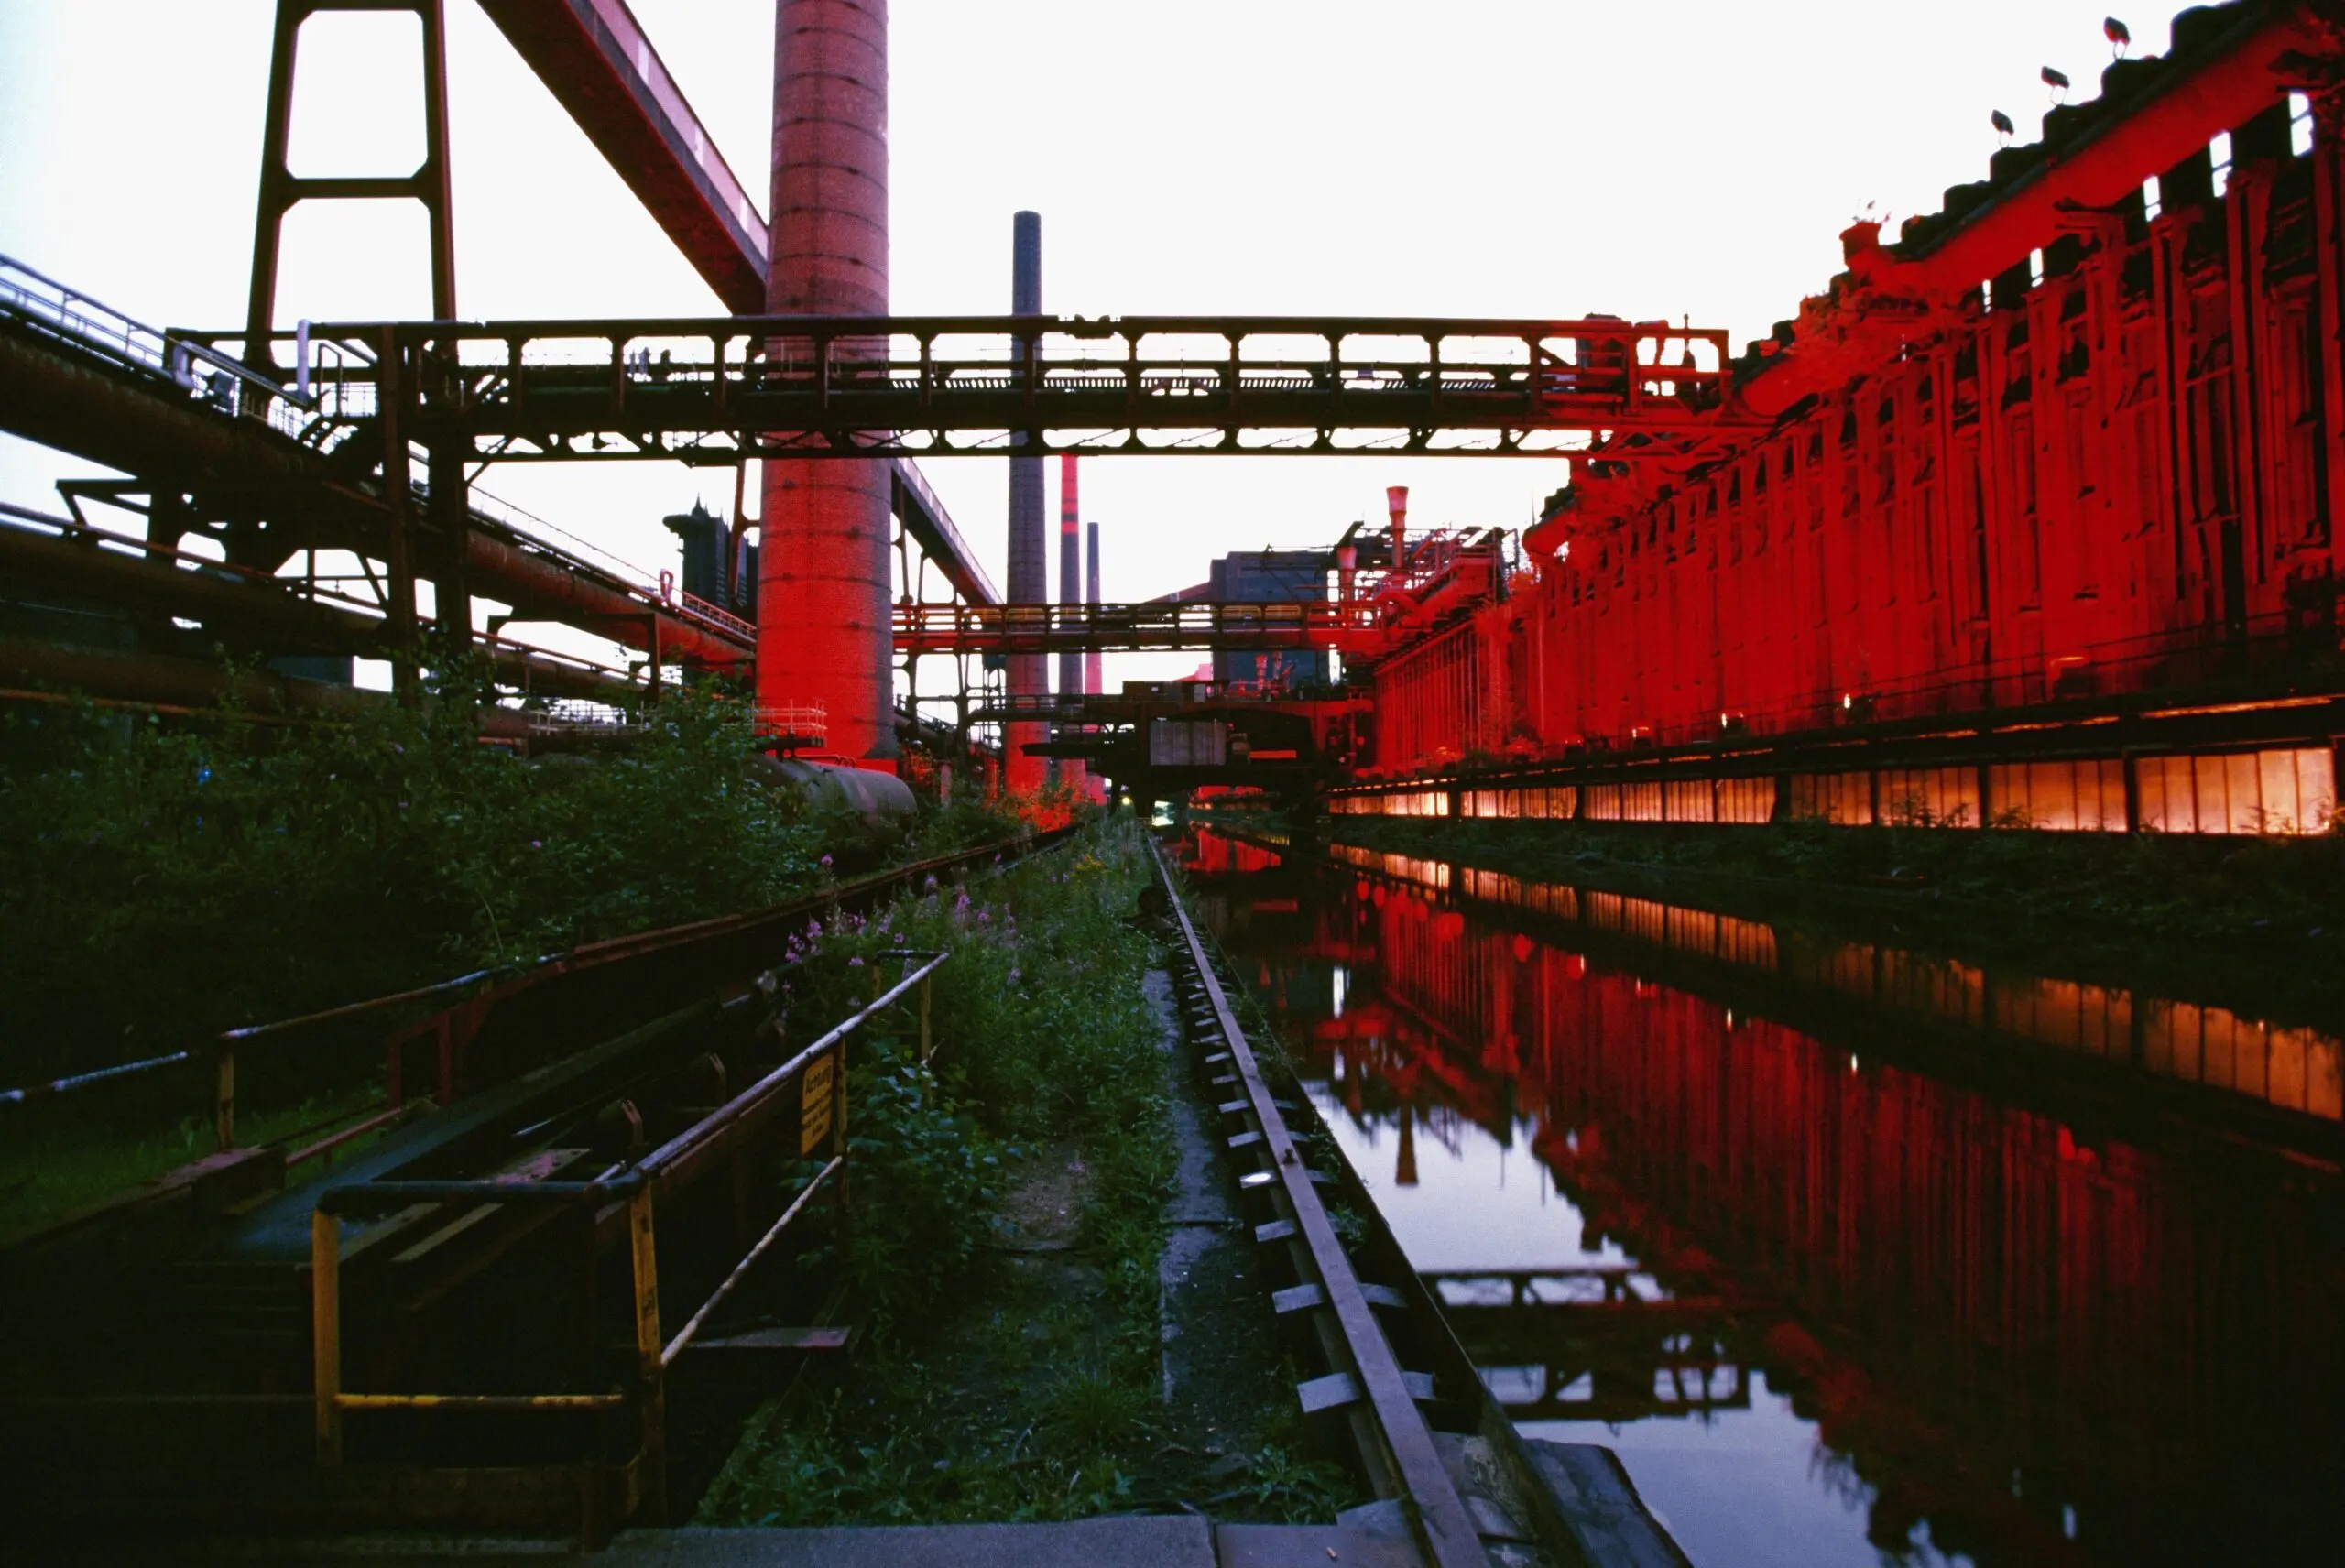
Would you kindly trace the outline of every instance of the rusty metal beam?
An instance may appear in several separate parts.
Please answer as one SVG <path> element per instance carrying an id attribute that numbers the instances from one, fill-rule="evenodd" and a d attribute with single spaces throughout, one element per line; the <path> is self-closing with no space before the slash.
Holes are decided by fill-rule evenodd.
<path id="1" fill-rule="evenodd" d="M 480 0 L 485 11 L 727 308 L 746 312 L 763 310 L 766 302 L 767 222 L 685 98 L 624 0 Z"/>

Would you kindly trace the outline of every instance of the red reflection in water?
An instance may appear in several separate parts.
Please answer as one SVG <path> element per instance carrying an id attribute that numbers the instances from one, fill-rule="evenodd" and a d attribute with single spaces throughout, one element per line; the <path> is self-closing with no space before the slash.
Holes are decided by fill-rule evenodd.
<path id="1" fill-rule="evenodd" d="M 2090 1129 L 2038 1108 L 2008 1071 L 1986 1087 L 1927 1072 L 1899 1057 L 1895 1022 L 1827 1041 L 1430 902 L 1411 887 L 1330 878 L 1303 948 L 1277 955 L 1264 987 L 1291 999 L 1312 962 L 1348 965 L 1342 1015 L 1296 1019 L 1292 1032 L 1358 1119 L 1398 1126 L 1398 1184 L 1416 1181 L 1421 1118 L 1434 1106 L 1505 1138 L 1528 1120 L 1533 1149 L 1593 1236 L 1609 1236 L 1680 1294 L 1718 1300 L 1718 1353 L 1760 1365 L 1871 1494 L 1871 1539 L 1894 1548 L 1925 1519 L 1936 1547 L 1986 1563 L 2288 1561 L 2328 1528 L 2326 1478 L 2345 1450 L 2345 1258 L 2336 1184 L 2329 1174 L 2201 1136 L 2152 1106 Z"/>

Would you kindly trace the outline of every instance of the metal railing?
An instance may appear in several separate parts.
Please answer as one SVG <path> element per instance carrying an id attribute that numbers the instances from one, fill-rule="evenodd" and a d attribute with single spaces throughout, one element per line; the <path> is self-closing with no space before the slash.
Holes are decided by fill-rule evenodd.
<path id="1" fill-rule="evenodd" d="M 169 384 L 198 405 L 223 415 L 256 419 L 280 434 L 309 445 L 328 449 L 376 412 L 374 351 L 363 336 L 345 338 L 311 332 L 307 321 L 267 346 L 289 349 L 292 364 L 274 374 L 256 369 L 226 351 L 224 344 L 243 345 L 242 338 L 215 333 L 190 334 L 152 327 L 5 255 L 0 255 L 0 319 L 10 319 L 152 381 Z M 467 494 L 474 517 L 496 524 L 552 553 L 573 571 L 605 577 L 649 605 L 656 604 L 746 644 L 754 640 L 754 626 L 712 604 L 661 590 L 662 577 L 496 495 L 471 486 Z M 428 506 L 429 485 L 419 481 L 412 488 L 420 507 Z"/>
<path id="2" fill-rule="evenodd" d="M 336 340 L 311 338 L 305 322 L 294 334 L 301 358 L 289 387 L 218 349 L 212 334 L 193 335 L 155 328 L 10 256 L 0 255 L 0 314 L 121 366 L 171 384 L 219 411 L 256 418 L 296 440 L 310 440 L 318 435 L 320 404 L 310 389 L 322 364 L 333 367 L 335 384 L 372 385 L 368 376 L 353 374 L 344 364 L 364 351 Z"/>
<path id="3" fill-rule="evenodd" d="M 785 736 L 811 747 L 820 747 L 828 741 L 827 703 L 821 702 L 760 705 L 754 710 L 754 727 L 759 735 Z"/>
<path id="4" fill-rule="evenodd" d="M 237 1149 L 244 1065 L 256 1050 L 316 1048 L 342 1027 L 382 1019 L 383 1107 L 356 1118 L 348 1114 L 306 1130 L 323 1135 L 318 1142 L 288 1149 L 286 1166 L 298 1166 L 398 1120 L 425 1100 L 442 1106 L 454 1103 L 465 1086 L 467 1048 L 499 1004 L 562 976 L 697 942 L 725 940 L 754 928 L 788 928 L 828 909 L 849 907 L 919 886 L 923 878 L 947 875 L 1049 846 L 1064 835 L 1053 833 L 1027 840 L 992 841 L 969 850 L 927 858 L 764 909 L 617 938 L 264 1024 L 230 1029 L 203 1044 L 0 1090 L 0 1109 L 35 1105 L 92 1092 L 103 1093 L 171 1068 L 210 1069 L 205 1114 L 213 1127 L 215 1154 Z M 429 1049 L 428 1072 L 409 1072 L 409 1053 Z M 435 1009 L 408 1024 L 395 1021 L 420 1007 Z M 922 1047 L 929 1039 L 923 1002 Z"/>
<path id="5" fill-rule="evenodd" d="M 916 991 L 920 1061 L 933 1057 L 933 977 L 949 953 L 899 951 L 904 972 L 884 989 L 875 967 L 873 1000 L 632 1166 L 582 1182 L 512 1180 L 372 1181 L 328 1188 L 318 1195 L 310 1224 L 314 1425 L 317 1462 L 325 1468 L 345 1461 L 344 1417 L 352 1412 L 401 1410 L 575 1413 L 635 1409 L 642 1508 L 655 1523 L 666 1515 L 665 1376 L 729 1297 L 834 1179 L 842 1211 L 846 1202 L 848 1164 L 846 1046 L 853 1034 Z M 630 1388 L 516 1394 L 353 1391 L 343 1383 L 342 1224 L 347 1218 L 402 1214 L 428 1205 L 551 1205 L 597 1212 L 620 1202 L 626 1206 L 635 1350 Z M 762 1133 L 794 1093 L 799 1113 L 794 1138 L 786 1127 L 778 1136 L 804 1158 L 821 1153 L 827 1159 L 671 1337 L 665 1337 L 659 1289 L 656 1226 L 658 1199 L 688 1187 L 703 1168 Z"/>

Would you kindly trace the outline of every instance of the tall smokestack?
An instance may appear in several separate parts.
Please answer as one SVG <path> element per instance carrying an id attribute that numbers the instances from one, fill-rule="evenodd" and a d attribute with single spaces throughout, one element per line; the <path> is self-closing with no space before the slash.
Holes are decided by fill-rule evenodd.
<path id="1" fill-rule="evenodd" d="M 1085 585 L 1085 603 L 1096 607 L 1101 603 L 1099 551 L 1099 524 L 1095 520 L 1086 524 L 1087 535 Z M 1095 647 L 1085 654 L 1085 672 L 1083 689 L 1086 694 L 1103 694 L 1103 653 Z"/>
<path id="2" fill-rule="evenodd" d="M 776 315 L 884 315 L 888 313 L 887 0 L 777 0 L 767 310 Z M 889 467 L 883 462 L 799 459 L 764 462 L 756 696 L 764 708 L 819 702 L 827 709 L 827 749 L 856 758 L 893 758 Z"/>
<path id="3" fill-rule="evenodd" d="M 1049 602 L 1042 462 L 1039 455 L 1010 458 L 1008 598 L 1013 604 L 1042 604 Z M 1034 212 L 1018 212 L 1013 218 L 1012 314 L 1039 315 L 1042 310 L 1041 219 Z M 1025 755 L 1024 746 L 1042 741 L 1045 727 L 1037 721 L 1008 725 L 1005 760 L 1008 787 L 1014 792 L 1031 793 L 1042 789 L 1047 775 L 1044 760 Z M 1011 697 L 1040 698 L 1049 694 L 1048 655 L 1010 655 L 1007 682 Z M 1013 436 L 1013 444 L 1024 444 L 1023 436 Z"/>
<path id="4" fill-rule="evenodd" d="M 1406 525 L 1409 487 L 1405 485 L 1389 486 L 1387 491 L 1391 529 L 1391 571 L 1397 575 L 1404 569 Z"/>
<path id="5" fill-rule="evenodd" d="M 1061 467 L 1060 569 L 1060 604 L 1075 607 L 1083 603 L 1078 460 L 1074 453 L 1062 453 Z M 1060 654 L 1057 688 L 1062 696 L 1084 693 L 1084 652 L 1070 649 Z M 1087 768 L 1082 759 L 1063 759 L 1059 764 L 1061 780 L 1079 791 L 1085 789 Z"/>
<path id="6" fill-rule="evenodd" d="M 1073 452 L 1061 454 L 1060 560 L 1060 604 L 1071 607 L 1084 603 L 1079 494 L 1078 457 Z M 1083 653 L 1070 650 L 1060 655 L 1057 689 L 1062 694 L 1083 692 Z"/>

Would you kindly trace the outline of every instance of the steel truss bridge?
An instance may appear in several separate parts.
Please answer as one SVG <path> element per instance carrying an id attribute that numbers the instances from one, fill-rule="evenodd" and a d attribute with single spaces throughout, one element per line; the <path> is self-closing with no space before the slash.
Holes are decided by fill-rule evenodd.
<path id="1" fill-rule="evenodd" d="M 1384 651 L 1394 631 L 1381 607 L 1367 601 L 1276 603 L 1143 603 L 970 604 L 899 604 L 894 614 L 894 642 L 899 654 L 1031 654 L 1093 650 L 1214 650 L 1247 652 L 1330 648 L 1358 659 Z"/>
<path id="2" fill-rule="evenodd" d="M 256 339 L 239 332 L 189 333 L 191 344 L 271 376 L 321 441 L 392 422 L 404 437 L 480 463 L 648 459 L 729 466 L 746 458 L 1151 453 L 1515 456 L 1692 461 L 1721 432 L 1761 423 L 1729 402 L 1724 332 L 1604 319 L 1543 321 L 1355 317 L 922 317 L 843 318 L 732 316 L 704 319 L 340 324 Z"/>

